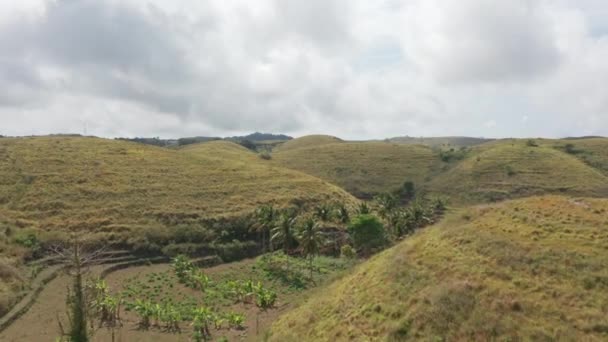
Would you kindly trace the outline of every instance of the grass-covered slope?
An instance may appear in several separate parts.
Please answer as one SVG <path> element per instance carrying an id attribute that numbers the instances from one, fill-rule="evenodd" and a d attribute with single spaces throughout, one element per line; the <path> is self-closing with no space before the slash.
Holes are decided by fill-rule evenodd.
<path id="1" fill-rule="evenodd" d="M 287 141 L 276 148 L 277 151 L 284 151 L 296 149 L 306 147 L 319 146 L 327 144 L 339 143 L 344 141 L 334 136 L 324 135 L 309 135 Z"/>
<path id="2" fill-rule="evenodd" d="M 552 142 L 547 144 L 576 157 L 590 166 L 596 168 L 608 176 L 608 138 L 586 138 L 584 139 L 563 139 L 556 141 L 550 141 Z"/>
<path id="3" fill-rule="evenodd" d="M 425 145 L 433 147 L 456 147 L 473 146 L 493 141 L 493 139 L 480 138 L 468 137 L 450 136 L 446 137 L 412 137 L 406 136 L 404 137 L 396 137 L 388 139 L 392 142 L 407 144 L 418 144 Z"/>
<path id="4" fill-rule="evenodd" d="M 559 193 L 590 196 L 603 196 L 608 195 L 608 178 L 595 168 L 591 167 L 572 155 L 547 146 L 529 146 L 522 140 L 496 142 L 482 145 L 472 150 L 467 158 L 463 160 L 447 171 L 432 179 L 426 187 L 432 192 L 446 194 L 456 199 L 464 201 L 479 201 L 500 199 L 548 193 Z"/>
<path id="5" fill-rule="evenodd" d="M 360 196 L 395 190 L 402 186 L 405 181 L 412 181 L 418 185 L 424 182 L 426 178 L 433 174 L 440 161 L 436 154 L 430 148 L 414 145 L 409 145 L 381 142 L 344 142 L 285 150 L 281 150 L 273 154 L 273 159 L 278 165 L 305 172 L 338 185 L 355 195 Z"/>
<path id="6" fill-rule="evenodd" d="M 371 340 L 418 341 L 519 341 L 604 341 L 608 339 L 608 213 L 608 199 L 573 199 L 557 196 L 546 196 L 511 201 L 451 213 L 441 224 L 422 230 L 398 245 L 366 261 L 349 275 L 320 291 L 307 302 L 281 317 L 272 327 L 270 341 L 300 340 L 305 341 Z"/>
<path id="7" fill-rule="evenodd" d="M 270 165 L 245 149 L 231 142 L 214 142 L 176 151 L 133 143 L 94 138 L 39 137 L 33 138 L 0 139 L 0 224 L 21 228 L 32 227 L 47 230 L 66 230 L 72 228 L 87 230 L 120 232 L 133 227 L 143 227 L 225 216 L 235 216 L 251 211 L 260 204 L 271 202 L 281 206 L 295 200 L 312 203 L 324 200 L 354 201 L 352 197 L 340 189 L 308 175 Z"/>

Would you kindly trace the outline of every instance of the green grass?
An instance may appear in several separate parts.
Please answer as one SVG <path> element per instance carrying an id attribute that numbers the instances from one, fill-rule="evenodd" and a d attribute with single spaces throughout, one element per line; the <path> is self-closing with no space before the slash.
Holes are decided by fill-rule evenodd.
<path id="1" fill-rule="evenodd" d="M 327 135 L 309 135 L 287 141 L 276 148 L 276 151 L 286 151 L 306 147 L 318 146 L 326 144 L 337 143 L 343 142 L 339 138 Z"/>
<path id="2" fill-rule="evenodd" d="M 439 169 L 441 162 L 436 153 L 429 148 L 421 146 L 379 142 L 342 142 L 285 150 L 281 149 L 273 154 L 273 160 L 276 164 L 289 168 L 302 171 L 338 185 L 357 196 L 363 196 L 396 190 L 407 181 L 413 181 L 417 186 L 424 182 Z"/>
<path id="3" fill-rule="evenodd" d="M 548 146 L 541 145 L 537 147 L 528 146 L 524 140 L 504 140 L 489 143 L 478 146 L 469 153 L 467 158 L 455 164 L 452 168 L 432 179 L 425 187 L 431 192 L 449 195 L 458 202 L 477 202 L 550 193 L 556 193 L 591 196 L 608 196 L 608 178 L 599 171 L 586 164 L 576 157 Z"/>
<path id="4" fill-rule="evenodd" d="M 396 246 L 377 255 L 355 269 L 351 274 L 319 291 L 306 303 L 279 318 L 271 330 L 270 341 L 305 340 L 325 341 L 336 340 L 367 340 L 482 341 L 537 340 L 600 341 L 608 339 L 608 269 L 604 266 L 608 256 L 608 199 L 573 199 L 557 196 L 546 196 L 518 200 L 453 212 L 440 224 L 423 230 Z"/>

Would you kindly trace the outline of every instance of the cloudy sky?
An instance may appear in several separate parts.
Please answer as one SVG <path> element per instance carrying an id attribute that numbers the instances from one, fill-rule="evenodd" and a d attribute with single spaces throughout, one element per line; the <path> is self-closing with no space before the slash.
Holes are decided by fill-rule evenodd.
<path id="1" fill-rule="evenodd" d="M 98 136 L 154 136 L 231 135 L 260 131 L 292 134 L 325 133 L 347 138 L 379 138 L 403 135 L 418 136 L 461 135 L 493 137 L 608 135 L 608 2 L 601 0 L 275 0 L 37 0 L 1 1 L 0 6 L 0 135 L 22 135 L 85 131 Z"/>

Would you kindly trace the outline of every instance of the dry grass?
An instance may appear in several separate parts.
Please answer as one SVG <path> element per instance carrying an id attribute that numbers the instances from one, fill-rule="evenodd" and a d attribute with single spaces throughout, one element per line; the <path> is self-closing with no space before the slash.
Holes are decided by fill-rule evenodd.
<path id="1" fill-rule="evenodd" d="M 320 146 L 326 144 L 339 143 L 344 141 L 334 136 L 324 135 L 309 135 L 287 141 L 276 148 L 277 151 L 286 151 L 305 147 Z"/>
<path id="2" fill-rule="evenodd" d="M 77 230 L 90 233 L 92 237 L 119 244 L 133 237 L 141 237 L 143 232 L 150 228 L 172 227 L 179 224 L 200 225 L 208 220 L 223 217 L 235 217 L 250 213 L 259 205 L 269 203 L 284 207 L 291 203 L 314 204 L 326 201 L 340 201 L 353 204 L 356 200 L 345 191 L 311 176 L 274 166 L 238 145 L 223 141 L 191 146 L 182 150 L 172 150 L 135 143 L 94 138 L 66 137 L 40 137 L 36 138 L 0 138 L 0 233 L 2 253 L 13 260 L 20 260 L 28 251 L 13 244 L 15 237 L 29 231 L 45 239 L 63 239 L 66 232 Z"/>
<path id="3" fill-rule="evenodd" d="M 431 180 L 426 187 L 433 193 L 447 194 L 461 202 L 477 202 L 550 193 L 558 193 L 589 196 L 608 196 L 608 178 L 599 171 L 582 162 L 574 156 L 550 147 L 541 145 L 537 147 L 527 146 L 525 140 L 505 140 L 498 142 L 493 142 L 481 145 L 475 148 L 466 159 L 460 162 L 447 171 Z"/>
<path id="4" fill-rule="evenodd" d="M 270 341 L 301 340 L 329 341 L 340 340 L 448 340 L 455 341 L 526 340 L 605 341 L 608 337 L 608 270 L 605 263 L 608 258 L 608 199 L 571 199 L 556 195 L 518 200 L 454 212 L 441 224 L 419 232 L 399 245 L 376 256 L 356 269 L 352 274 L 322 290 L 311 300 L 280 318 L 273 326 Z"/>
<path id="5" fill-rule="evenodd" d="M 181 152 L 132 143 L 94 138 L 50 138 L 0 139 L 0 180 L 0 212 L 6 224 L 22 228 L 32 227 L 47 230 L 65 230 L 73 228 L 108 231 L 159 224 L 159 219 L 167 215 L 178 218 L 211 218 L 221 216 L 235 216 L 252 211 L 258 205 L 270 202 L 282 205 L 294 200 L 308 201 L 335 200 L 352 201 L 352 197 L 336 187 L 304 174 L 272 166 L 238 145 L 228 142 L 213 142 L 189 147 Z"/>
<path id="6" fill-rule="evenodd" d="M 279 165 L 308 173 L 338 185 L 355 195 L 360 196 L 396 190 L 407 181 L 412 181 L 417 185 L 424 183 L 432 174 L 436 173 L 441 163 L 436 153 L 429 148 L 421 146 L 381 142 L 343 142 L 285 150 L 281 149 L 273 154 L 273 160 Z"/>

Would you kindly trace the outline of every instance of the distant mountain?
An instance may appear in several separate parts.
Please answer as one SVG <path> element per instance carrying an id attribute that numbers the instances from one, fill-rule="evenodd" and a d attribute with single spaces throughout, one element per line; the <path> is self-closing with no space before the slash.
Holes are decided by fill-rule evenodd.
<path id="1" fill-rule="evenodd" d="M 226 140 L 236 142 L 241 142 L 248 141 L 257 143 L 258 142 L 276 142 L 294 139 L 289 136 L 281 134 L 276 134 L 256 132 L 245 136 L 221 137 L 198 136 L 192 137 L 187 137 L 176 139 L 161 139 L 157 137 L 151 138 L 140 137 L 132 138 L 116 138 L 116 140 L 128 141 L 163 147 L 182 146 L 199 143 L 220 140 Z"/>
<path id="2" fill-rule="evenodd" d="M 236 136 L 225 139 L 228 140 L 239 140 L 262 141 L 272 141 L 279 140 L 284 141 L 293 139 L 292 137 L 283 134 L 279 134 L 265 133 L 256 132 L 245 136 Z"/>

